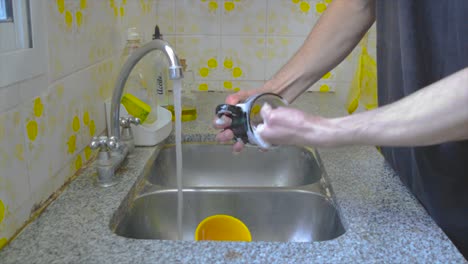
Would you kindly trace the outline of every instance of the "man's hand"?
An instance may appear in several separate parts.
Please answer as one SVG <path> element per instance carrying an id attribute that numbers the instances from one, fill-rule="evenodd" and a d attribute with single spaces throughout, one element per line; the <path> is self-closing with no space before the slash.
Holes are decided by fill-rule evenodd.
<path id="1" fill-rule="evenodd" d="M 244 100 L 251 95 L 268 92 L 279 94 L 290 103 L 325 74 L 337 65 L 350 53 L 370 27 L 375 20 L 375 11 L 374 0 L 337 0 L 332 2 L 316 24 L 302 46 L 290 60 L 282 67 L 280 71 L 260 88 L 255 90 L 243 91 L 227 96 L 226 103 L 231 104 L 236 104 Z M 224 117 L 219 120 L 215 119 L 214 127 L 223 131 L 217 135 L 217 140 L 221 142 L 230 142 L 234 137 L 232 130 L 226 129 L 232 123 L 228 118 Z M 236 143 L 234 146 L 234 152 L 240 151 L 243 147 L 243 143 Z M 319 123 L 324 122 L 319 118 L 315 117 Z M 347 23 L 342 23 L 342 21 L 347 21 Z"/>
<path id="2" fill-rule="evenodd" d="M 341 142 L 337 138 L 339 127 L 330 120 L 322 117 L 309 115 L 297 109 L 286 107 L 280 107 L 273 110 L 269 105 L 262 106 L 261 114 L 265 123 L 257 131 L 264 141 L 276 145 L 295 145 L 302 146 L 306 145 L 318 147 L 333 147 Z"/>
<path id="3" fill-rule="evenodd" d="M 231 142 L 234 138 L 234 133 L 229 129 L 225 129 L 231 125 L 231 119 L 225 116 L 221 118 L 215 117 L 213 124 L 214 128 L 223 130 L 216 136 L 216 140 L 220 142 L 225 143 Z M 225 102 L 228 104 L 235 105 L 242 102 L 252 95 L 259 93 L 263 93 L 262 88 L 258 89 L 245 91 L 240 91 L 236 93 L 230 95 L 226 98 Z M 240 152 L 243 148 L 244 144 L 240 141 L 235 143 L 233 147 L 233 152 Z"/>
<path id="4" fill-rule="evenodd" d="M 330 119 L 309 115 L 297 109 L 286 107 L 280 107 L 276 109 L 272 109 L 269 105 L 264 105 L 261 110 L 261 114 L 264 121 L 263 125 L 259 126 L 257 132 L 263 140 L 271 144 L 278 145 L 297 145 L 302 146 L 306 145 L 320 147 L 331 147 L 341 143 L 337 138 L 339 127 Z M 225 129 L 217 135 L 216 139 L 220 142 L 231 142 L 234 137 L 233 131 L 225 128 L 230 126 L 232 120 L 224 116 L 220 119 L 216 118 L 214 122 L 214 127 L 218 129 Z M 241 92 L 227 96 L 226 103 L 235 104 L 244 100 L 256 92 Z M 241 142 L 236 142 L 233 147 L 233 152 L 240 152 L 245 145 Z"/>

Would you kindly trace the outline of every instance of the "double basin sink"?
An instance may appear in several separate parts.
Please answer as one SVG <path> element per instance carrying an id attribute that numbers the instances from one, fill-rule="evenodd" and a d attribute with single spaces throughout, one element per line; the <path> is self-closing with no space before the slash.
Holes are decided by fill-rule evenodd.
<path id="1" fill-rule="evenodd" d="M 282 147 L 273 149 L 267 152 L 259 152 L 256 148 L 248 147 L 240 154 L 233 154 L 231 146 L 215 144 L 198 143 L 196 144 L 183 144 L 183 222 L 182 226 L 183 240 L 194 240 L 194 233 L 197 226 L 206 217 L 217 214 L 227 214 L 240 219 L 250 230 L 253 241 L 305 242 L 331 240 L 344 234 L 345 230 L 333 197 L 333 193 L 317 151 L 312 149 L 296 147 Z M 167 145 L 154 153 L 147 163 L 143 172 L 111 220 L 111 227 L 116 234 L 128 238 L 143 239 L 178 240 L 177 221 L 177 200 L 176 159 L 175 146 Z"/>

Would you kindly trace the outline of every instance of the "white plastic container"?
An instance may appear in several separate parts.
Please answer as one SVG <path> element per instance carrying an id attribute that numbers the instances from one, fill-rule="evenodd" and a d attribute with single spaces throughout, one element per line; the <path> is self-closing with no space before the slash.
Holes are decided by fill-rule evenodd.
<path id="1" fill-rule="evenodd" d="M 162 107 L 158 106 L 156 108 L 158 119 L 154 122 L 150 124 L 142 124 L 138 126 L 132 126 L 132 130 L 134 138 L 134 142 L 136 146 L 154 146 L 162 142 L 169 136 L 172 131 L 172 116 L 170 111 Z M 111 126 L 111 120 L 110 116 L 111 110 L 111 100 L 109 99 L 105 102 L 106 122 L 107 126 L 108 136 L 110 136 Z M 123 117 L 129 116 L 124 106 L 121 104 L 120 111 L 120 116 Z"/>

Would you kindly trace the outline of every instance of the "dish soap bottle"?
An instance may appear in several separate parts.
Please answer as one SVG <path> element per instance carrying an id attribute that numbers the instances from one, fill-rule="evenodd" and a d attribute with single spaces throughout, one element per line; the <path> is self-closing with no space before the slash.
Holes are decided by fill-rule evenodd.
<path id="1" fill-rule="evenodd" d="M 137 98 L 134 100 L 122 100 L 122 103 L 129 113 L 136 113 L 139 109 L 135 109 L 135 105 L 139 108 L 144 105 L 146 107 L 143 112 L 149 112 L 143 122 L 143 124 L 153 124 L 157 119 L 157 107 L 155 95 L 151 91 L 148 86 L 144 70 L 142 64 L 138 63 L 133 69 L 128 78 L 124 90 L 124 92 L 134 96 L 128 96 L 124 98 Z M 127 41 L 120 60 L 122 66 L 130 55 L 141 46 L 141 39 L 140 35 L 135 28 L 129 28 L 127 31 Z M 138 102 L 140 99 L 144 104 Z M 134 117 L 143 118 L 138 116 Z"/>
<path id="2" fill-rule="evenodd" d="M 152 78 L 151 87 L 155 87 L 156 95 L 156 99 L 159 105 L 164 106 L 169 105 L 171 101 L 169 100 L 168 93 L 168 70 L 169 66 L 166 59 L 160 50 L 153 51 L 154 55 L 155 56 L 151 56 L 152 64 L 154 64 L 153 73 L 155 77 Z M 156 25 L 154 30 L 153 39 L 159 39 L 163 40 L 163 36 L 160 32 L 158 25 Z"/>
<path id="3" fill-rule="evenodd" d="M 155 62 L 153 71 L 155 74 L 155 80 L 152 80 L 151 87 L 154 85 L 156 87 L 157 95 L 157 102 L 162 106 L 169 110 L 172 114 L 172 120 L 175 121 L 175 114 L 173 101 L 169 95 L 169 84 L 168 80 L 169 76 L 168 70 L 169 66 L 163 53 L 159 51 L 154 51 L 154 55 L 151 59 Z M 180 58 L 180 62 L 183 68 L 183 74 L 184 78 L 182 80 L 183 85 L 181 103 L 182 101 L 182 122 L 191 121 L 197 119 L 197 110 L 195 106 L 195 102 L 196 100 L 194 92 L 193 94 L 194 75 L 193 71 L 187 69 L 186 61 Z M 154 32 L 153 39 L 163 39 L 163 37 L 158 26 L 156 24 Z"/>

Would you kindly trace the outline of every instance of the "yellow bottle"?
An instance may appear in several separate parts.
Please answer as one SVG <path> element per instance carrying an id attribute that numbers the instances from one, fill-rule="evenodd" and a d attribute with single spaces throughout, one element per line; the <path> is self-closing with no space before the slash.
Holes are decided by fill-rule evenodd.
<path id="1" fill-rule="evenodd" d="M 197 116 L 197 111 L 196 107 L 183 105 L 182 108 L 182 114 L 181 112 L 182 122 L 184 122 L 196 120 Z M 174 105 L 168 105 L 164 107 L 171 112 L 172 116 L 172 121 L 175 121 L 175 112 Z"/>
<path id="2" fill-rule="evenodd" d="M 182 112 L 181 114 L 182 122 L 192 121 L 197 119 L 197 115 L 196 102 L 195 94 L 193 90 L 194 79 L 194 75 L 193 71 L 187 70 L 186 59 L 180 59 L 181 64 L 183 68 L 183 73 L 184 77 L 182 81 L 183 83 L 181 103 L 182 103 Z M 175 112 L 173 103 L 164 107 L 169 110 L 172 114 L 172 120 L 175 121 Z"/>

